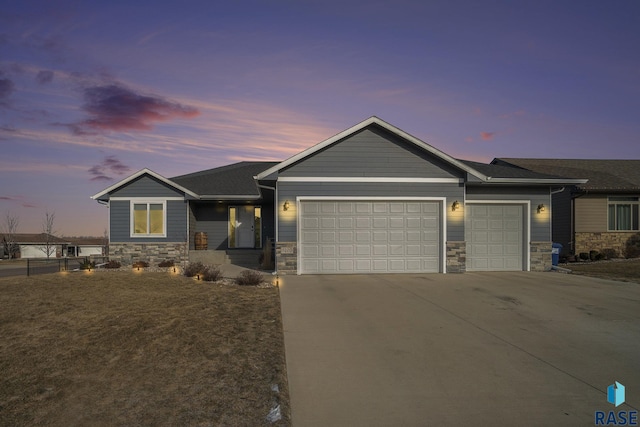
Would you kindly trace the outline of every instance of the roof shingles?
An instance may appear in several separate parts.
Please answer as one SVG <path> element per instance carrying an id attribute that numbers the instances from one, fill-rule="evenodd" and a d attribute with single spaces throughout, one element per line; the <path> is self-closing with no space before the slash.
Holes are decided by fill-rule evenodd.
<path id="1" fill-rule="evenodd" d="M 588 183 L 577 185 L 579 189 L 587 191 L 640 191 L 640 160 L 607 160 L 585 159 L 547 159 L 525 158 L 495 158 L 493 163 L 500 165 L 508 164 L 534 172 L 555 174 L 571 178 L 579 178 L 588 179 Z"/>

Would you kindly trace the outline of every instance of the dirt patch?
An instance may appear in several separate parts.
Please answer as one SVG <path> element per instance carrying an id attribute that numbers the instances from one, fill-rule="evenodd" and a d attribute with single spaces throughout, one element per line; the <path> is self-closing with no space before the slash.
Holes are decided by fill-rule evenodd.
<path id="1" fill-rule="evenodd" d="M 607 279 L 631 282 L 640 283 L 640 259 L 631 259 L 627 260 L 615 260 L 579 263 L 572 263 L 562 266 L 571 270 L 573 274 L 578 274 Z"/>
<path id="2" fill-rule="evenodd" d="M 134 274 L 130 273 L 98 274 L 72 273 L 0 279 L 0 373 L 0 425 L 62 425 L 66 426 L 105 425 L 194 425 L 202 426 L 290 425 L 289 406 L 279 297 L 277 288 L 243 287 L 199 282 L 179 276 L 157 273 Z M 279 404 L 283 419 L 274 423 L 267 422 L 267 414 Z"/>

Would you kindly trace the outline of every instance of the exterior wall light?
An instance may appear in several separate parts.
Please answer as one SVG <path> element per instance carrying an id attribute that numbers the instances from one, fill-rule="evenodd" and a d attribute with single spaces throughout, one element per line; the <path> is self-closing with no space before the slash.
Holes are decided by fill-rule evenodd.
<path id="1" fill-rule="evenodd" d="M 540 213 L 545 212 L 546 208 L 544 204 L 543 205 L 542 203 L 537 206 L 537 212 Z"/>
<path id="2" fill-rule="evenodd" d="M 290 206 L 290 204 L 288 200 L 286 201 L 285 201 L 283 205 L 283 209 L 284 211 L 288 211 L 288 210 Z"/>
<path id="3" fill-rule="evenodd" d="M 460 204 L 457 200 L 452 203 L 452 211 L 455 211 L 459 209 L 460 208 Z"/>

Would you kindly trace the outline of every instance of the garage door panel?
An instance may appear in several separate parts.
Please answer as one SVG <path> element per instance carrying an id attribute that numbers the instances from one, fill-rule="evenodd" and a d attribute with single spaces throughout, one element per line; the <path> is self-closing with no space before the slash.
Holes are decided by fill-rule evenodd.
<path id="1" fill-rule="evenodd" d="M 500 204 L 493 205 L 468 204 L 465 221 L 465 229 L 467 248 L 467 271 L 491 271 L 514 270 L 519 271 L 523 270 L 524 242 L 524 209 L 522 205 Z"/>
<path id="2" fill-rule="evenodd" d="M 339 242 L 352 242 L 354 239 L 355 232 L 351 231 L 340 231 L 338 234 Z"/>
<path id="3" fill-rule="evenodd" d="M 338 227 L 342 229 L 349 229 L 353 228 L 354 221 L 353 218 L 339 218 L 338 221 Z"/>
<path id="4" fill-rule="evenodd" d="M 372 203 L 356 203 L 356 213 L 371 213 L 372 211 Z"/>
<path id="5" fill-rule="evenodd" d="M 355 202 L 351 201 L 301 201 L 301 240 L 301 267 L 303 273 L 332 273 L 403 272 L 437 272 L 440 268 L 441 245 L 440 228 L 440 202 L 392 201 Z M 307 208 L 307 204 L 312 204 L 312 208 Z"/>
<path id="6" fill-rule="evenodd" d="M 320 240 L 319 236 L 319 232 L 313 231 L 304 231 L 302 234 L 302 239 L 303 243 L 318 243 Z"/>
<path id="7" fill-rule="evenodd" d="M 320 252 L 320 256 L 325 257 L 335 257 L 337 254 L 336 246 L 332 245 L 322 245 L 321 244 L 319 254 Z"/>
<path id="8" fill-rule="evenodd" d="M 336 228 L 336 218 L 321 218 L 320 223 L 322 229 L 330 229 L 332 230 Z"/>
<path id="9" fill-rule="evenodd" d="M 322 243 L 333 243 L 337 241 L 336 236 L 337 233 L 332 231 L 328 232 L 329 231 L 324 231 L 320 233 L 320 238 Z"/>

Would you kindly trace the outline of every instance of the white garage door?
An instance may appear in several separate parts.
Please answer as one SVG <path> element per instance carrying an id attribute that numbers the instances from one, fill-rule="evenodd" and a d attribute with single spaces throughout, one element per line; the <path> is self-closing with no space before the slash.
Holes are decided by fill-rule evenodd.
<path id="1" fill-rule="evenodd" d="M 523 271 L 523 205 L 477 204 L 467 204 L 467 211 L 465 224 L 467 248 L 467 271 Z"/>
<path id="2" fill-rule="evenodd" d="M 388 273 L 403 272 L 438 272 L 440 264 L 440 202 L 406 201 L 302 201 L 300 207 L 300 261 L 301 273 L 308 274 Z"/>

